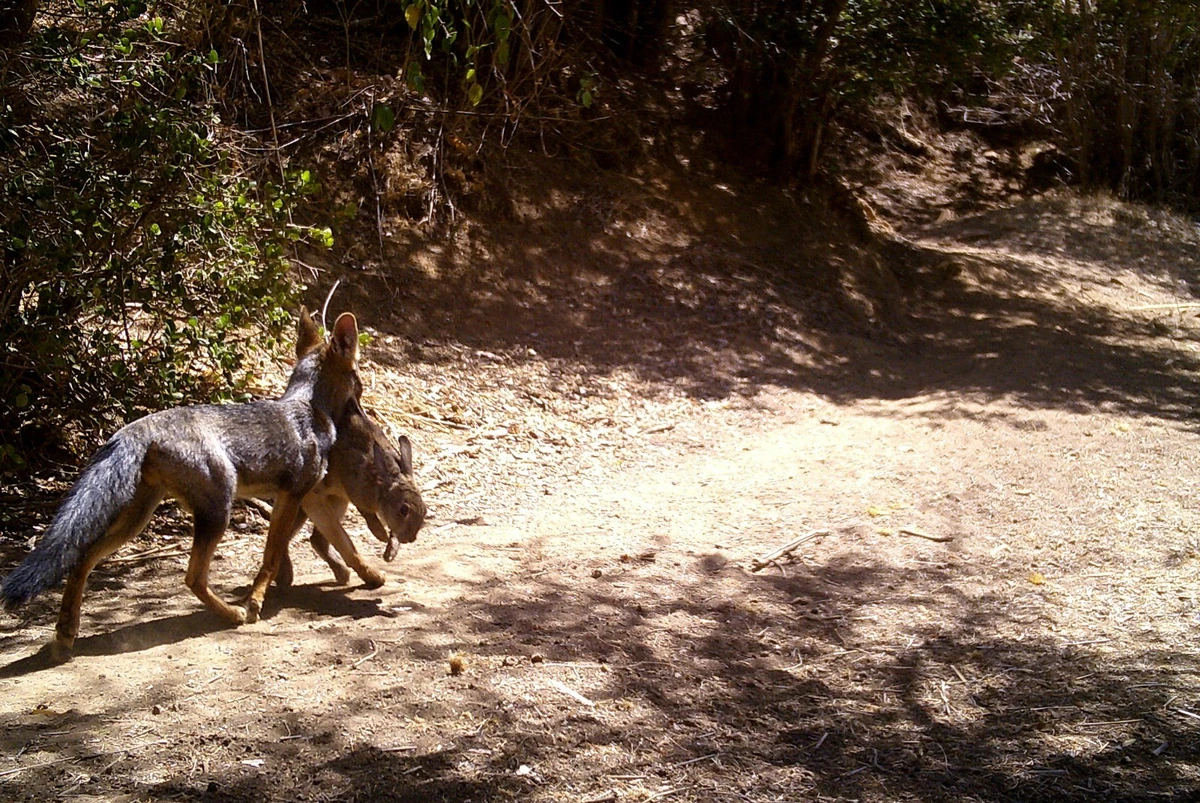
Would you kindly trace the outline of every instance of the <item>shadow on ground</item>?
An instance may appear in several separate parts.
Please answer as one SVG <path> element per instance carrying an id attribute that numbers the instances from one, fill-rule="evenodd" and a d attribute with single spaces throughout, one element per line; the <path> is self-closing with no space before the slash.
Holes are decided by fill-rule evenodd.
<path id="1" fill-rule="evenodd" d="M 599 798 L 620 788 L 624 800 L 631 782 L 687 800 L 762 801 L 817 796 L 830 799 L 956 801 L 1191 800 L 1200 774 L 1200 737 L 1179 700 L 1195 699 L 1200 661 L 1166 649 L 1130 650 L 1117 658 L 1032 633 L 1014 619 L 1012 600 L 988 593 L 974 597 L 956 589 L 956 569 L 909 570 L 855 560 L 765 577 L 730 567 L 715 569 L 699 582 L 670 584 L 653 565 L 613 583 L 560 583 L 529 576 L 514 583 L 467 586 L 453 615 L 462 639 L 475 645 L 472 670 L 415 693 L 399 674 L 373 694 L 351 694 L 335 713 L 310 712 L 299 698 L 253 732 L 233 727 L 193 748 L 221 758 L 208 770 L 163 767 L 168 778 L 146 785 L 122 769 L 92 775 L 82 791 L 198 801 L 333 800 L 432 801 Z M 375 714 L 402 730 L 418 710 L 438 741 L 392 751 L 330 734 L 329 724 Z M 37 766 L 4 781 L 8 799 L 32 798 L 64 783 L 61 769 Z M 444 663 L 444 647 L 421 628 L 406 633 L 407 662 Z M 72 722 L 76 747 L 59 748 L 79 766 L 112 763 L 86 746 L 87 728 Z M 171 703 L 171 691 L 154 688 L 126 705 L 132 710 Z M 12 755 L 33 732 L 24 725 L 0 734 L 0 747 Z M 592 700 L 588 706 L 552 692 L 559 678 Z M 886 608 L 896 615 L 881 631 L 873 622 Z M 507 659 L 542 653 L 539 663 Z M 252 771 L 240 757 L 263 758 Z M 720 565 L 699 555 L 697 565 Z"/>
<path id="2" fill-rule="evenodd" d="M 514 222 L 496 222 L 434 247 L 415 241 L 394 246 L 395 275 L 385 282 L 367 275 L 348 277 L 348 303 L 380 329 L 414 338 L 405 355 L 371 355 L 400 362 L 472 359 L 447 343 L 519 360 L 563 361 L 598 377 L 625 370 L 657 387 L 705 398 L 752 395 L 766 385 L 811 391 L 838 401 L 945 393 L 978 400 L 1012 398 L 1032 408 L 1115 409 L 1189 423 L 1200 386 L 1196 331 L 1087 300 L 1086 288 L 1118 281 L 1114 272 L 1131 271 L 1171 293 L 1194 293 L 1200 269 L 1194 232 L 1159 224 L 1153 214 L 1102 200 L 1036 199 L 1017 207 L 932 227 L 924 246 L 908 252 L 910 264 L 900 265 L 827 197 L 805 200 L 751 186 L 675 176 L 605 192 L 585 183 L 558 189 L 562 202 Z M 616 202 L 633 194 L 638 203 Z"/>

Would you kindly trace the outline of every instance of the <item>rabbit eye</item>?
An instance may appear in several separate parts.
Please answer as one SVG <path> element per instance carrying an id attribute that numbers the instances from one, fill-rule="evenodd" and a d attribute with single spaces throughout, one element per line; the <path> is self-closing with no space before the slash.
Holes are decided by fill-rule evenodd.
<path id="1" fill-rule="evenodd" d="M 407 503 L 403 503 L 399 508 L 399 512 L 402 517 L 407 517 L 410 511 L 410 507 Z"/>

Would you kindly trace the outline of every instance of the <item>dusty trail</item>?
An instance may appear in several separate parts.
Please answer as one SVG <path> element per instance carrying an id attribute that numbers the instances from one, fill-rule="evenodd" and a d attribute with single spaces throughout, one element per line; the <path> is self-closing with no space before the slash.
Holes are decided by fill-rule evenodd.
<path id="1" fill-rule="evenodd" d="M 386 337 L 374 344 L 375 401 L 425 418 L 384 417 L 413 436 L 433 518 L 377 591 L 335 589 L 308 550 L 295 546 L 298 588 L 270 599 L 263 622 L 224 631 L 182 588 L 182 557 L 101 567 L 86 602 L 77 660 L 46 668 L 34 652 L 50 634 L 56 600 L 42 600 L 25 626 L 7 616 L 0 646 L 0 793 L 5 799 L 362 800 L 955 800 L 1187 799 L 1200 789 L 1200 633 L 1195 394 L 1200 373 L 1200 326 L 1190 303 L 1200 267 L 1197 232 L 1180 221 L 1103 201 L 1053 199 L 917 232 L 921 244 L 958 265 L 959 278 L 919 302 L 903 342 L 840 339 L 817 372 L 724 395 L 678 391 L 631 371 L 595 372 L 557 356 L 464 348 L 423 362 Z M 250 517 L 223 548 L 215 579 L 229 591 L 250 576 L 262 538 Z M 832 529 L 760 573 L 747 570 L 753 559 L 801 534 Z M 450 419 L 445 396 L 462 387 L 461 424 Z M 466 659 L 462 675 L 447 671 L 452 654 Z"/>

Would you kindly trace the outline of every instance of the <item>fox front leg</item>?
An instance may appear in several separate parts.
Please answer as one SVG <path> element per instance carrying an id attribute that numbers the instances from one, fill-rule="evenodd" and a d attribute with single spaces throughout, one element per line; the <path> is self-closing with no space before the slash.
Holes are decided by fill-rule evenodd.
<path id="1" fill-rule="evenodd" d="M 310 504 L 306 510 L 314 525 L 314 533 L 319 532 L 329 544 L 335 548 L 347 566 L 352 569 L 364 582 L 367 588 L 378 588 L 386 582 L 386 576 L 381 572 L 364 561 L 341 524 L 341 520 L 349 504 L 343 499 L 327 499 L 322 503 Z"/>
<path id="2" fill-rule="evenodd" d="M 255 622 L 260 614 L 267 589 L 278 571 L 292 538 L 305 521 L 300 509 L 301 497 L 285 492 L 278 496 L 273 507 L 271 520 L 261 568 L 254 581 L 245 602 L 245 622 Z"/>

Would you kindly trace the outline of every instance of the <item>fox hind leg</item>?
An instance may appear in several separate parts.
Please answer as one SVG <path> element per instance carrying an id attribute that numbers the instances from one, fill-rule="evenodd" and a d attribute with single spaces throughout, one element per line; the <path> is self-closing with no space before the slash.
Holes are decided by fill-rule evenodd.
<path id="1" fill-rule="evenodd" d="M 350 571 L 346 564 L 335 552 L 331 551 L 329 539 L 314 525 L 312 533 L 309 540 L 315 552 L 327 563 L 334 574 L 336 583 L 343 586 L 350 582 Z"/>
<path id="2" fill-rule="evenodd" d="M 53 649 L 55 658 L 59 660 L 68 659 L 78 633 L 82 598 L 89 575 L 96 565 L 144 530 L 162 497 L 156 490 L 144 486 L 139 489 L 131 503 L 123 510 L 103 538 L 87 550 L 82 561 L 68 576 L 56 628 L 56 636 Z"/>
<path id="3" fill-rule="evenodd" d="M 232 492 L 223 504 L 210 504 L 203 507 L 194 506 L 194 539 L 185 580 L 186 584 L 203 604 L 227 622 L 237 625 L 247 622 L 247 615 L 244 608 L 231 605 L 214 594 L 209 586 L 209 572 L 212 558 L 229 522 Z"/>

